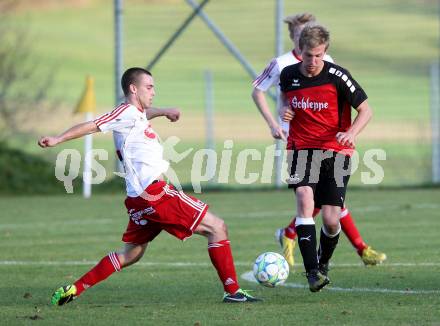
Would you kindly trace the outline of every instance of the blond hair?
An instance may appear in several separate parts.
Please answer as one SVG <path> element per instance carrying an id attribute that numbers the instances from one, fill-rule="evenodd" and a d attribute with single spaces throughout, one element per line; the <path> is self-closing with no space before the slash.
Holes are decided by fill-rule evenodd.
<path id="1" fill-rule="evenodd" d="M 295 28 L 300 25 L 303 25 L 307 23 L 315 22 L 316 18 L 313 14 L 305 12 L 306 13 L 302 13 L 294 15 L 287 16 L 284 20 L 285 23 L 289 24 L 289 29 L 292 28 L 290 27 Z"/>
<path id="2" fill-rule="evenodd" d="M 299 40 L 299 48 L 302 49 L 306 46 L 309 48 L 314 48 L 323 44 L 325 44 L 325 49 L 327 50 L 329 46 L 330 38 L 330 34 L 328 30 L 324 26 L 317 24 L 306 24 L 304 28 L 301 33 Z"/>
<path id="3" fill-rule="evenodd" d="M 309 23 L 313 23 L 316 22 L 316 17 L 312 14 L 307 12 L 303 12 L 305 13 L 287 16 L 284 20 L 285 23 L 288 24 L 289 34 L 290 32 L 290 37 L 293 42 L 293 36 L 295 32 L 295 31 L 298 27 Z"/>

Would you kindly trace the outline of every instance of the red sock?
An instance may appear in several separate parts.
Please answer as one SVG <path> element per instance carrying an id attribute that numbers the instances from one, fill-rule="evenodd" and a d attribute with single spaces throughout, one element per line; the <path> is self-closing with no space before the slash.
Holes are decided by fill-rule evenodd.
<path id="1" fill-rule="evenodd" d="M 312 216 L 314 218 L 320 213 L 321 209 L 319 208 L 314 208 L 314 210 Z"/>
<path id="2" fill-rule="evenodd" d="M 79 296 L 83 291 L 99 282 L 104 280 L 116 271 L 120 271 L 121 269 L 120 262 L 116 253 L 112 252 L 106 256 L 95 266 L 74 283 L 77 289 L 77 296 Z"/>
<path id="3" fill-rule="evenodd" d="M 366 243 L 363 240 L 354 222 L 348 209 L 346 207 L 341 213 L 340 223 L 343 231 L 346 235 L 349 240 L 356 249 L 359 255 L 361 255 L 363 250 L 367 247 Z"/>
<path id="4" fill-rule="evenodd" d="M 295 225 L 296 217 L 294 217 L 290 223 L 284 230 L 284 235 L 290 239 L 295 240 L 295 239 L 297 235 Z"/>
<path id="5" fill-rule="evenodd" d="M 223 284 L 225 291 L 231 294 L 233 294 L 240 288 L 238 284 L 237 279 L 236 273 L 229 240 L 223 240 L 216 242 L 208 243 L 208 250 L 210 258 L 213 264 L 217 271 L 219 277 Z"/>
<path id="6" fill-rule="evenodd" d="M 295 240 L 297 235 L 295 226 L 296 218 L 297 217 L 293 218 L 291 222 L 284 230 L 284 235 L 289 238 L 293 240 Z M 315 217 L 319 214 L 320 210 L 319 208 L 315 208 L 313 212 L 313 217 Z"/>

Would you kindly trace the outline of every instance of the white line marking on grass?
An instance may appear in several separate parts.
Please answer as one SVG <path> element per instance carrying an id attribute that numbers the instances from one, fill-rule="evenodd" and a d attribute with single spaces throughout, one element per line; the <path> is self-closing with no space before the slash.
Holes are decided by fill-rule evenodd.
<path id="1" fill-rule="evenodd" d="M 90 265 L 94 265 L 98 263 L 98 261 L 89 261 L 83 260 L 85 261 L 0 261 L 0 265 L 9 266 L 21 265 L 22 266 L 32 265 L 47 266 L 61 266 Z M 211 264 L 207 262 L 205 263 L 178 262 L 177 262 L 138 262 L 135 266 L 167 266 L 176 267 L 211 266 Z M 242 266 L 248 266 L 251 264 L 246 264 Z"/>
<path id="2" fill-rule="evenodd" d="M 382 288 L 351 288 L 331 287 L 325 288 L 330 291 L 345 292 L 357 292 L 378 293 L 401 294 L 440 294 L 440 290 L 414 290 L 410 289 L 406 290 L 398 290 Z M 95 265 L 97 261 L 27 261 L 11 261 L 5 260 L 0 262 L 0 266 L 73 266 L 84 265 L 91 266 Z M 136 266 L 153 266 L 176 267 L 211 267 L 211 262 L 138 262 Z M 390 266 L 410 267 L 431 266 L 440 266 L 440 263 L 396 263 L 392 264 L 379 265 L 383 267 Z M 251 270 L 241 275 L 241 278 L 250 282 L 257 283 Z M 293 288 L 307 289 L 306 285 L 298 283 L 289 283 L 291 282 L 280 285 L 283 286 Z M 359 264 L 335 264 L 334 267 L 359 267 L 364 266 Z M 236 262 L 235 266 L 250 266 L 252 263 L 244 262 Z"/>
<path id="3" fill-rule="evenodd" d="M 257 212 L 249 212 L 245 213 L 235 212 L 227 212 L 219 214 L 223 217 L 232 218 L 251 218 L 284 217 L 287 215 L 292 217 L 295 213 L 294 206 L 292 209 L 288 210 Z M 55 221 L 50 221 L 50 226 L 63 225 L 61 226 L 70 225 L 77 225 L 110 224 L 120 222 L 116 219 L 104 219 L 100 218 L 92 219 L 76 219 L 74 218 L 67 221 L 63 220 Z M 364 207 L 354 206 L 351 210 L 355 212 L 365 212 L 388 211 L 403 208 L 402 205 L 373 205 Z M 31 223 L 27 220 L 22 223 L 10 223 L 0 224 L 0 230 L 4 229 L 27 228 L 48 228 L 48 223 Z M 409 209 L 440 209 L 440 204 L 426 203 L 420 203 L 418 204 L 410 205 Z"/>
<path id="4" fill-rule="evenodd" d="M 31 261 L 21 260 L 23 261 L 15 260 L 4 260 L 0 261 L 0 265 L 7 266 L 21 265 L 24 266 L 30 265 L 51 266 L 55 266 L 92 265 L 97 263 L 98 261 L 83 260 L 77 261 Z M 361 267 L 370 269 L 371 268 L 400 267 L 436 267 L 440 266 L 440 262 L 436 263 L 437 262 L 403 263 L 396 263 L 385 263 L 377 266 L 365 267 L 362 263 L 346 264 L 331 264 L 332 268 Z M 191 267 L 195 266 L 198 267 L 209 266 L 213 265 L 209 261 L 205 262 L 152 262 L 148 261 L 142 262 L 142 261 L 135 264 L 138 266 L 159 266 L 182 267 Z M 237 266 L 252 266 L 253 262 L 244 262 L 238 261 L 234 263 Z M 295 266 L 295 269 L 302 270 L 303 266 Z"/>
<path id="5" fill-rule="evenodd" d="M 46 229 L 50 227 L 56 226 L 79 225 L 107 224 L 116 223 L 117 220 L 96 218 L 97 219 L 80 219 L 78 220 L 73 218 L 69 220 L 63 220 L 53 221 L 45 223 L 38 223 L 30 222 L 27 220 L 22 223 L 0 224 L 0 230 L 4 229 L 27 228 L 31 228 L 33 229 L 38 228 L 42 228 Z"/>
<path id="6" fill-rule="evenodd" d="M 345 288 L 329 286 L 324 289 L 324 291 L 349 292 L 363 292 L 376 293 L 399 294 L 440 294 L 440 290 L 398 290 L 382 288 Z M 255 279 L 252 270 L 242 274 L 241 278 L 249 282 L 258 283 Z M 281 286 L 292 288 L 307 289 L 308 291 L 308 286 L 298 283 L 289 283 L 291 282 L 280 285 Z"/>
<path id="7" fill-rule="evenodd" d="M 401 209 L 403 208 L 408 209 L 440 209 L 440 204 L 428 203 L 420 203 L 418 204 L 412 204 L 407 208 L 402 205 L 391 204 L 389 205 L 372 205 L 363 207 L 359 206 L 354 206 L 349 210 L 356 212 L 366 212 L 387 211 Z M 247 218 L 253 218 L 277 216 L 294 215 L 296 211 L 293 206 L 291 210 L 287 210 L 258 212 L 237 213 L 231 212 L 226 212 L 220 215 L 224 217 Z"/>
<path id="8" fill-rule="evenodd" d="M 431 262 L 411 263 L 401 263 L 398 262 L 394 263 L 385 263 L 374 266 L 366 266 L 362 263 L 344 263 L 334 264 L 330 263 L 330 267 L 354 267 L 359 266 L 357 267 L 373 268 L 388 267 L 386 266 L 393 267 L 435 267 L 440 266 L 440 263 Z"/>

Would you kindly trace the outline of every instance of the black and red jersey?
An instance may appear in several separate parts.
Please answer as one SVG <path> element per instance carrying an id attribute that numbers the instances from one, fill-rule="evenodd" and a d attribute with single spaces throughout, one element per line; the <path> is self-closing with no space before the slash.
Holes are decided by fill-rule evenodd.
<path id="1" fill-rule="evenodd" d="M 347 130 L 351 125 L 351 107 L 357 108 L 368 96 L 347 70 L 333 63 L 324 61 L 324 67 L 318 75 L 313 77 L 306 77 L 299 70 L 301 63 L 288 66 L 283 69 L 280 76 L 280 88 L 288 100 L 289 105 L 295 114 L 290 123 L 287 149 L 299 149 L 312 148 L 338 151 L 350 151 L 350 148 L 339 144 L 336 140 L 336 134 Z"/>

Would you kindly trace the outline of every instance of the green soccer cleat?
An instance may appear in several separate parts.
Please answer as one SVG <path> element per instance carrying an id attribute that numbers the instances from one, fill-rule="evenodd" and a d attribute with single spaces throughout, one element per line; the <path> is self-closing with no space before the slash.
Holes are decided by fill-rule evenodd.
<path id="1" fill-rule="evenodd" d="M 306 276 L 309 284 L 309 288 L 311 292 L 318 292 L 323 288 L 330 283 L 330 282 L 329 278 L 325 275 L 324 275 L 317 269 L 313 270 L 310 270 L 312 271 L 306 273 Z"/>
<path id="2" fill-rule="evenodd" d="M 284 257 L 290 266 L 293 267 L 294 263 L 294 251 L 296 244 L 295 240 L 293 240 L 289 238 L 284 235 L 284 230 L 283 228 L 276 230 L 275 237 L 276 239 L 279 243 L 282 249 Z"/>
<path id="3" fill-rule="evenodd" d="M 227 292 L 225 292 L 223 298 L 223 302 L 228 303 L 253 302 L 258 302 L 263 300 L 256 298 L 252 296 L 244 290 L 240 289 L 234 294 L 231 294 Z"/>
<path id="4" fill-rule="evenodd" d="M 379 252 L 375 250 L 374 250 L 369 246 L 363 250 L 361 256 L 362 260 L 365 265 L 376 265 L 380 264 L 384 261 L 385 261 L 387 257 L 385 253 Z"/>
<path id="5" fill-rule="evenodd" d="M 77 290 L 75 285 L 68 285 L 58 288 L 53 294 L 51 300 L 52 305 L 58 305 L 60 306 L 70 302 L 74 300 L 76 297 Z"/>

